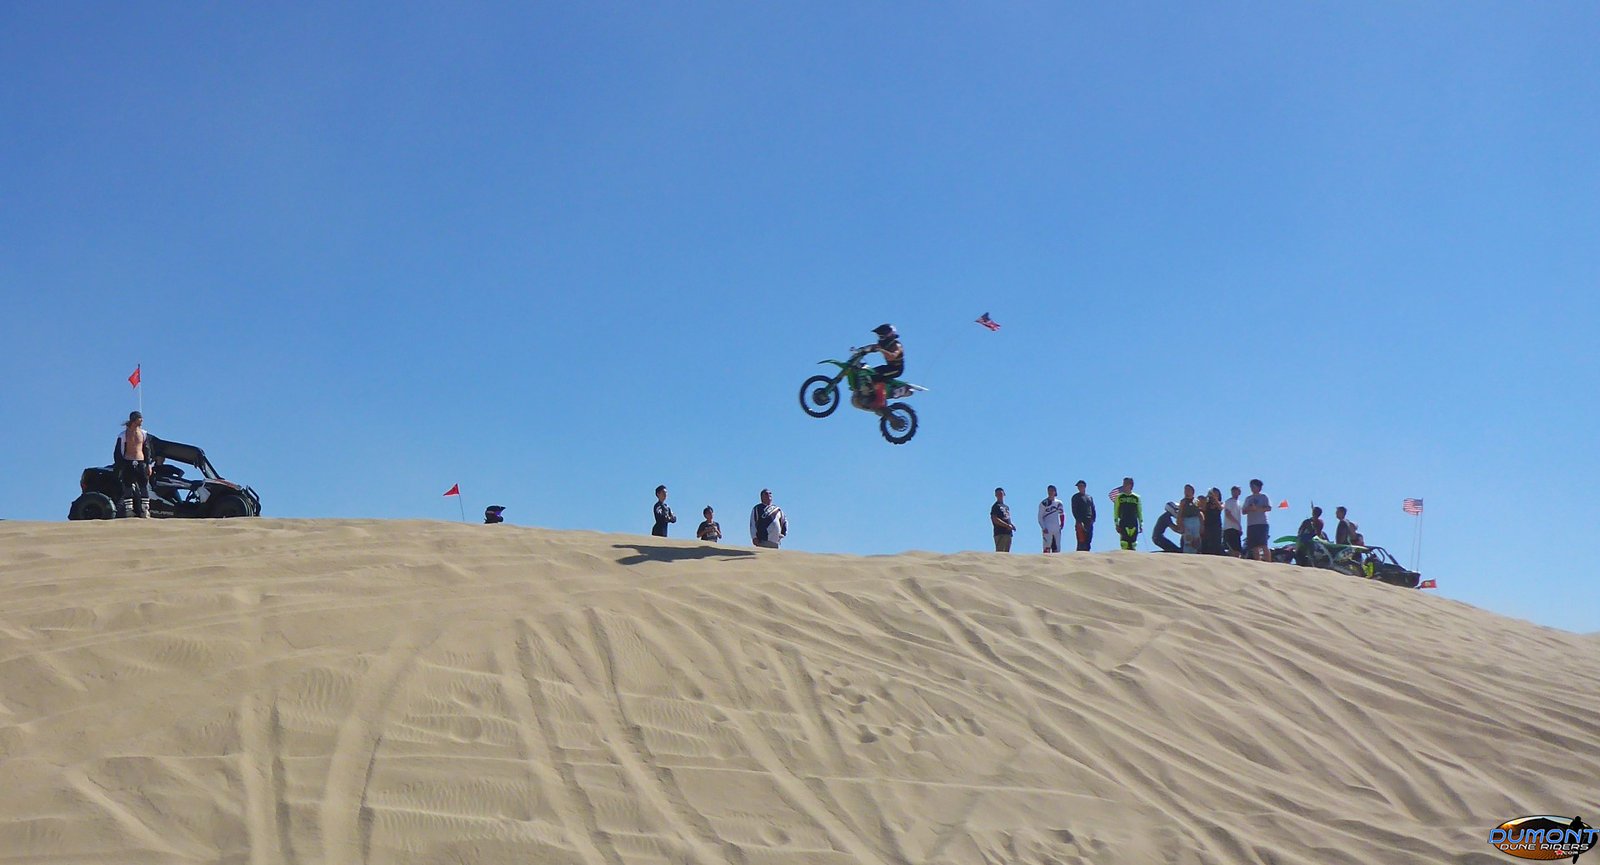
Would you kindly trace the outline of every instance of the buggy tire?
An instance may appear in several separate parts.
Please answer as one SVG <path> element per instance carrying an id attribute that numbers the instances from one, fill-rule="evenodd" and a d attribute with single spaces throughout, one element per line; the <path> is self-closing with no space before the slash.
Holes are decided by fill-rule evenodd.
<path id="1" fill-rule="evenodd" d="M 98 492 L 85 492 L 73 502 L 69 510 L 69 520 L 105 520 L 114 519 L 117 514 L 117 506 L 110 497 Z"/>
<path id="2" fill-rule="evenodd" d="M 808 379 L 803 383 L 799 396 L 801 407 L 806 414 L 814 418 L 825 418 L 832 414 L 840 405 L 842 397 L 838 383 L 828 376 L 818 375 Z"/>
<path id="3" fill-rule="evenodd" d="M 251 515 L 251 509 L 249 503 L 242 497 L 231 493 L 220 496 L 211 504 L 210 515 L 215 518 L 229 518 L 246 517 Z"/>
<path id="4" fill-rule="evenodd" d="M 886 440 L 895 445 L 904 444 L 912 438 L 917 430 L 918 419 L 914 410 L 904 403 L 897 402 L 886 406 L 880 416 L 880 431 Z"/>

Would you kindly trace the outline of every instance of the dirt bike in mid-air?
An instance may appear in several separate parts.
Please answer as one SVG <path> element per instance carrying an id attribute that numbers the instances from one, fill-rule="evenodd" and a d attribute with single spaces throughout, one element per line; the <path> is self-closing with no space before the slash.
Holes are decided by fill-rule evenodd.
<path id="1" fill-rule="evenodd" d="M 831 364 L 839 367 L 838 374 L 813 376 L 805 381 L 800 392 L 800 402 L 803 410 L 812 417 L 821 418 L 831 415 L 840 405 L 844 392 L 848 392 L 853 407 L 879 415 L 882 436 L 892 444 L 902 444 L 910 440 L 917 430 L 918 420 L 915 410 L 903 402 L 888 402 L 889 399 L 904 399 L 927 389 L 895 378 L 877 385 L 873 381 L 873 371 L 861 361 L 872 346 L 852 348 L 848 361 L 824 360 L 819 364 Z M 882 407 L 872 408 L 875 403 Z"/>

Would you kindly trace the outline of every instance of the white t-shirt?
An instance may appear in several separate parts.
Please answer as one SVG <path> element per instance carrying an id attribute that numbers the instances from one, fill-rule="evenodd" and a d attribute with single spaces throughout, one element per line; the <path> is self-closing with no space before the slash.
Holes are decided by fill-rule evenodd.
<path id="1" fill-rule="evenodd" d="M 1240 502 L 1236 496 L 1225 500 L 1224 511 L 1224 530 L 1242 531 L 1242 514 Z"/>

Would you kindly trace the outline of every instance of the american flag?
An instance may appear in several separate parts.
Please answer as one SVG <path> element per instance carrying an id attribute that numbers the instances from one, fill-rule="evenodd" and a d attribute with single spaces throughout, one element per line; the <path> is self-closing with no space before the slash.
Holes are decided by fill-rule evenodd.
<path id="1" fill-rule="evenodd" d="M 1403 510 L 1406 514 L 1413 515 L 1420 515 L 1423 511 L 1423 500 L 1419 498 L 1408 498 L 1403 501 Z"/>
<path id="2" fill-rule="evenodd" d="M 1002 327 L 999 323 L 992 320 L 988 312 L 984 312 L 979 318 L 974 321 L 992 331 L 997 331 Z"/>

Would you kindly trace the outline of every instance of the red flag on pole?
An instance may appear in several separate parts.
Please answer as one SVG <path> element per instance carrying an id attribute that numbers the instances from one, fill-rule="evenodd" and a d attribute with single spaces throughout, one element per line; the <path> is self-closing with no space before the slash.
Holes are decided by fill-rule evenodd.
<path id="1" fill-rule="evenodd" d="M 1418 587 L 1420 589 L 1434 589 L 1438 587 L 1435 579 L 1428 579 L 1421 582 Z"/>
<path id="2" fill-rule="evenodd" d="M 1287 500 L 1282 500 L 1278 506 L 1278 509 L 1288 509 L 1289 507 Z"/>
<path id="3" fill-rule="evenodd" d="M 445 497 L 456 496 L 460 496 L 459 484 L 454 484 L 447 492 L 442 495 Z"/>
<path id="4" fill-rule="evenodd" d="M 133 388 L 139 388 L 141 381 L 141 365 L 136 365 L 136 368 L 128 378 L 128 380 Z"/>

